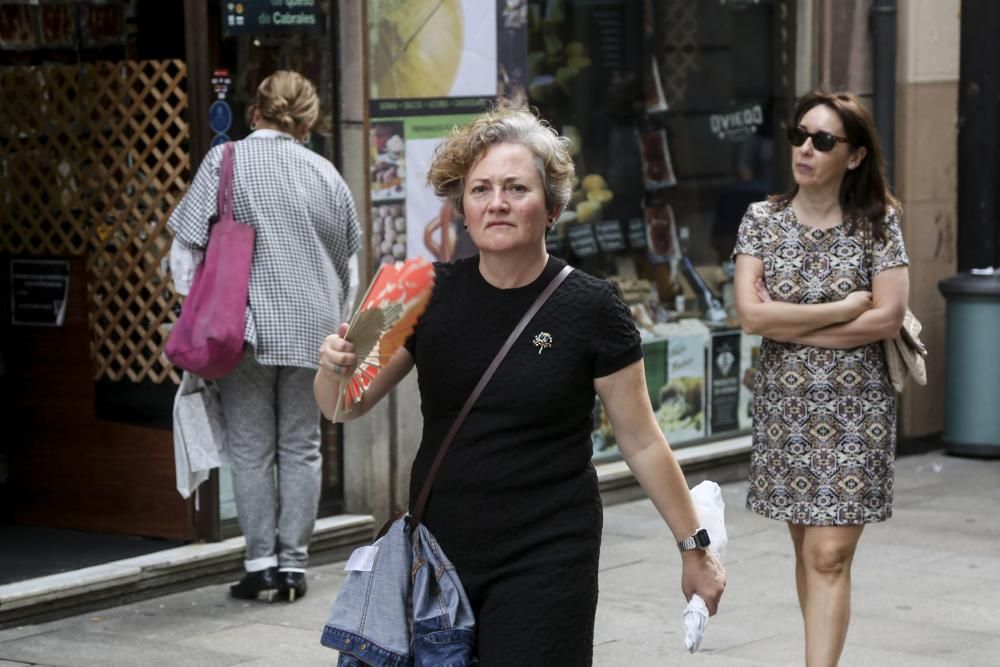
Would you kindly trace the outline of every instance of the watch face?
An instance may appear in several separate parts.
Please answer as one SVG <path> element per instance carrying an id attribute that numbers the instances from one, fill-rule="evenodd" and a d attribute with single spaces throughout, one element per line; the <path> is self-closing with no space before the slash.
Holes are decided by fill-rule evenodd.
<path id="1" fill-rule="evenodd" d="M 705 548 L 709 546 L 711 542 L 710 537 L 706 529 L 701 529 L 696 532 L 694 536 L 697 546 L 701 548 Z"/>

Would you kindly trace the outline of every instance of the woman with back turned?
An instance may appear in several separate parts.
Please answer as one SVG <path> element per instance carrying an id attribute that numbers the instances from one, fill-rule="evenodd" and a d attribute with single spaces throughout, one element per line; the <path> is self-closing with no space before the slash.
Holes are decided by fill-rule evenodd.
<path id="1" fill-rule="evenodd" d="M 254 227 L 256 236 L 252 260 L 243 359 L 231 373 L 218 381 L 238 518 L 246 541 L 245 576 L 230 588 L 232 596 L 244 600 L 265 596 L 294 600 L 307 593 L 305 570 L 321 489 L 320 415 L 310 392 L 316 366 L 315 352 L 329 330 L 349 313 L 357 286 L 357 255 L 361 239 L 354 205 L 346 185 L 332 163 L 301 144 L 319 117 L 319 100 L 312 83 L 294 71 L 277 71 L 266 78 L 258 88 L 251 112 L 253 133 L 235 144 L 233 191 L 235 219 Z M 223 146 L 208 151 L 187 193 L 170 218 L 176 241 L 193 250 L 207 247 L 210 217 L 215 213 Z"/>

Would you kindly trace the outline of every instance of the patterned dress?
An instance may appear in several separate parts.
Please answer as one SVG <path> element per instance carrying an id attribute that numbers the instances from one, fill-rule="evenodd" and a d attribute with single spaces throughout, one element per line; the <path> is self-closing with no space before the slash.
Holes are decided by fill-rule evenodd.
<path id="1" fill-rule="evenodd" d="M 857 525 L 887 520 L 892 513 L 896 417 L 895 393 L 889 381 L 882 344 L 874 343 L 851 349 L 837 350 L 764 339 L 754 375 L 753 439 L 747 508 L 768 518 L 806 525 L 827 526 Z M 844 224 L 824 230 L 800 224 L 790 206 L 761 202 L 750 205 L 741 223 L 734 255 L 746 254 L 763 260 L 765 285 L 773 300 L 806 305 L 840 300 L 855 290 L 871 290 L 871 278 L 883 270 L 908 264 L 897 213 L 891 210 L 885 220 L 885 241 L 875 241 L 871 251 L 871 271 L 865 266 L 867 251 L 860 235 L 848 235 Z"/>

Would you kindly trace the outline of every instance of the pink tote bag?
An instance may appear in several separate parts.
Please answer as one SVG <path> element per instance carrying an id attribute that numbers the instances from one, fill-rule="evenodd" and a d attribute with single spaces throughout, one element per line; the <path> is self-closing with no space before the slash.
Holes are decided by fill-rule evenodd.
<path id="1" fill-rule="evenodd" d="M 208 244 L 203 262 L 198 268 L 179 317 L 172 329 L 165 348 L 165 354 L 174 365 L 202 378 L 212 380 L 226 376 L 238 363 L 243 355 L 245 322 L 255 231 L 253 227 L 236 221 L 233 216 L 233 179 L 234 143 L 225 143 L 220 173 L 217 221 L 211 224 Z"/>

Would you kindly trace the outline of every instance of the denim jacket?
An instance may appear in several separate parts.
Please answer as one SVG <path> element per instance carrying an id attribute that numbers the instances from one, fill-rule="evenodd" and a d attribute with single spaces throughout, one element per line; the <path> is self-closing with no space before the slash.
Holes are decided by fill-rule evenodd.
<path id="1" fill-rule="evenodd" d="M 321 638 L 322 645 L 340 651 L 340 667 L 368 665 L 378 667 L 465 667 L 476 663 L 473 655 L 475 623 L 471 607 L 454 567 L 430 532 L 422 524 L 410 528 L 405 517 L 395 521 L 386 533 L 372 545 L 377 548 L 370 571 L 350 571 L 335 600 Z"/>

